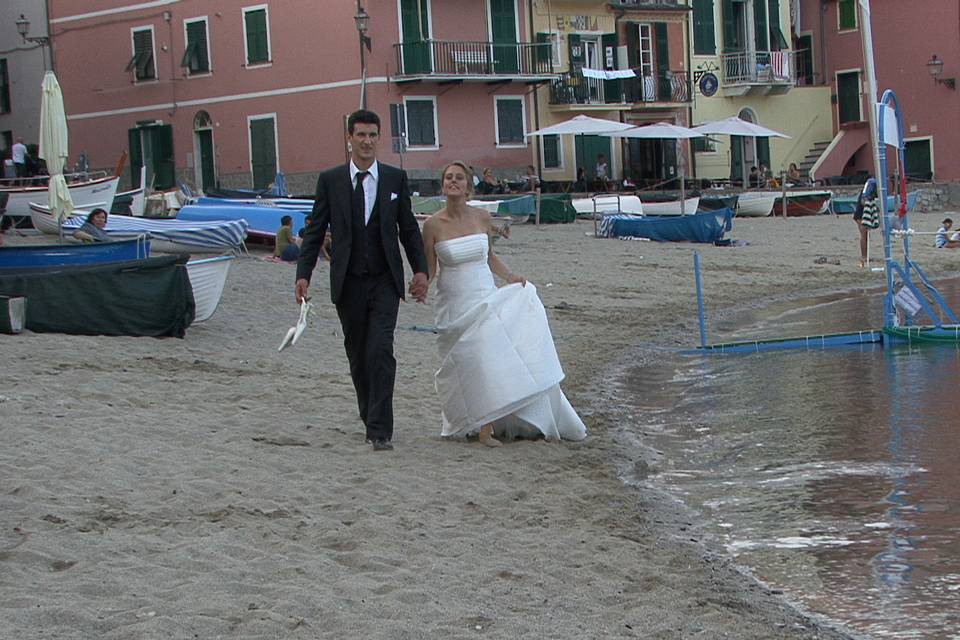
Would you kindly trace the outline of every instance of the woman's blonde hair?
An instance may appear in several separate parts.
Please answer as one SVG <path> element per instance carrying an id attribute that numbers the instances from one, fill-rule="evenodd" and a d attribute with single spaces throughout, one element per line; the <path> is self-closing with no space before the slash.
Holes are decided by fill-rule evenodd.
<path id="1" fill-rule="evenodd" d="M 466 176 L 468 193 L 472 193 L 474 188 L 473 179 L 473 173 L 469 167 L 462 161 L 457 160 L 450 162 L 444 166 L 440 174 L 441 182 L 441 191 L 444 177 L 450 166 L 457 166 L 463 169 Z"/>

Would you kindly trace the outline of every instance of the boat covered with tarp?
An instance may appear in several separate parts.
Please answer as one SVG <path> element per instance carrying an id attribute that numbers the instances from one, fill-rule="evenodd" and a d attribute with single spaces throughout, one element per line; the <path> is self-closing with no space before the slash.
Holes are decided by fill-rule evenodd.
<path id="1" fill-rule="evenodd" d="M 149 257 L 151 248 L 150 241 L 141 236 L 132 239 L 114 242 L 76 244 L 24 245 L 0 247 L 0 269 L 22 269 L 76 265 L 89 265 L 125 262 Z"/>
<path id="2" fill-rule="evenodd" d="M 731 231 L 734 212 L 730 207 L 707 212 L 702 212 L 685 216 L 640 216 L 625 214 L 606 215 L 599 221 L 598 236 L 612 238 L 643 238 L 663 242 L 682 242 L 715 243 L 722 240 L 726 232 Z"/>
<path id="3" fill-rule="evenodd" d="M 183 337 L 195 317 L 195 301 L 186 266 L 187 256 L 164 256 L 108 264 L 52 266 L 23 269 L 0 269 L 0 295 L 26 298 L 25 328 L 31 331 L 86 335 L 170 337 Z"/>
<path id="4" fill-rule="evenodd" d="M 295 234 L 305 226 L 305 219 L 310 214 L 310 210 L 297 210 L 257 204 L 245 204 L 243 205 L 188 205 L 181 208 L 177 214 L 176 220 L 192 222 L 217 222 L 226 220 L 245 221 L 247 234 L 268 238 L 275 238 L 277 232 L 281 226 L 281 219 L 288 214 L 293 218 L 293 227 Z"/>

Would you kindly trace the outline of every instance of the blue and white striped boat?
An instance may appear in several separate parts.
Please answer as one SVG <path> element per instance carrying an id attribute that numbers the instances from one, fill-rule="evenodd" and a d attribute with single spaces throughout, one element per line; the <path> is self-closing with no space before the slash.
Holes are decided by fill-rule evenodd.
<path id="1" fill-rule="evenodd" d="M 197 199 L 193 204 L 204 206 L 226 206 L 251 205 L 269 207 L 273 207 L 298 211 L 311 211 L 315 203 L 313 199 L 281 198 L 266 197 L 260 198 L 255 197 L 247 198 L 227 198 L 203 196 Z"/>
<path id="2" fill-rule="evenodd" d="M 249 234 L 273 239 L 281 226 L 280 222 L 283 216 L 288 215 L 292 216 L 294 234 L 305 226 L 305 219 L 311 210 L 296 210 L 264 205 L 246 204 L 244 205 L 216 206 L 212 205 L 188 205 L 181 208 L 176 216 L 178 220 L 202 221 L 221 220 L 241 220 L 246 221 Z"/>
<path id="3" fill-rule="evenodd" d="M 124 240 L 146 235 L 150 237 L 154 251 L 177 253 L 217 252 L 242 249 L 248 226 L 245 220 L 214 220 L 205 222 L 141 218 L 117 215 L 109 215 L 104 231 L 113 239 Z M 85 216 L 75 216 L 63 221 L 64 235 L 72 238 L 73 231 L 80 228 L 85 220 Z M 31 215 L 35 221 L 40 217 L 46 217 L 56 230 L 56 225 L 47 208 L 31 203 Z"/>

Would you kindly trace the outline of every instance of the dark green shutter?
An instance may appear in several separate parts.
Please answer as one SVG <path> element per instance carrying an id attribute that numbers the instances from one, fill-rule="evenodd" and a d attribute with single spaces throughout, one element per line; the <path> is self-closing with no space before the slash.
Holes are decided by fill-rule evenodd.
<path id="1" fill-rule="evenodd" d="M 154 172 L 154 188 L 159 190 L 172 188 L 176 186 L 172 125 L 161 125 L 150 127 L 146 129 L 151 137 L 151 153 Z"/>
<path id="2" fill-rule="evenodd" d="M 755 47 L 757 51 L 769 51 L 769 23 L 766 13 L 767 8 L 765 0 L 754 0 L 754 25 Z"/>
<path id="3" fill-rule="evenodd" d="M 402 57 L 403 61 L 403 70 L 405 74 L 430 73 L 429 26 L 427 11 L 426 0 L 401 0 Z"/>
<path id="4" fill-rule="evenodd" d="M 852 29 L 856 28 L 856 15 L 857 11 L 856 4 L 856 0 L 839 0 L 838 4 L 839 18 L 839 27 L 841 30 Z"/>
<path id="5" fill-rule="evenodd" d="M 192 48 L 192 54 L 187 62 L 190 73 L 196 73 L 209 71 L 209 63 L 207 47 L 206 30 L 206 21 L 198 21 L 187 24 L 187 37 L 188 49 Z"/>
<path id="6" fill-rule="evenodd" d="M 408 125 L 408 140 L 410 145 L 421 146 L 434 146 L 436 142 L 436 132 L 434 131 L 433 102 L 426 100 L 411 100 L 406 103 L 406 109 Z"/>
<path id="7" fill-rule="evenodd" d="M 654 24 L 656 53 L 656 74 L 658 85 L 658 100 L 670 100 L 672 95 L 671 79 L 669 74 L 670 68 L 668 33 L 667 24 L 659 22 Z"/>
<path id="8" fill-rule="evenodd" d="M 768 170 L 771 169 L 769 138 L 767 137 L 756 137 L 756 148 L 758 165 L 764 165 Z M 761 176 L 762 179 L 765 176 Z"/>
<path id="9" fill-rule="evenodd" d="M 907 176 L 913 178 L 923 180 L 931 180 L 933 170 L 931 148 L 931 140 L 918 140 L 916 141 L 910 141 L 905 143 L 905 171 Z"/>
<path id="10" fill-rule="evenodd" d="M 608 34 L 603 34 L 601 40 L 601 51 L 603 66 L 605 70 L 617 70 L 617 45 L 618 41 L 615 33 Z M 622 101 L 621 88 L 621 81 L 617 79 L 612 80 L 604 80 L 603 84 L 604 90 L 604 101 L 607 103 L 616 103 Z M 608 68 L 606 64 L 608 48 L 612 48 L 612 66 Z"/>
<path id="11" fill-rule="evenodd" d="M 152 31 L 148 29 L 134 31 L 135 69 L 135 76 L 137 80 L 143 80 L 156 78 L 156 74 L 153 55 L 153 46 Z"/>
<path id="12" fill-rule="evenodd" d="M 497 100 L 497 110 L 498 136 L 500 144 L 522 144 L 524 139 L 523 114 L 522 99 L 506 99 L 504 100 Z"/>
<path id="13" fill-rule="evenodd" d="M 5 58 L 0 60 L 0 113 L 8 113 L 11 111 L 10 88 L 7 60 Z"/>
<path id="14" fill-rule="evenodd" d="M 200 189 L 207 190 L 215 186 L 215 165 L 213 143 L 212 130 L 206 129 L 196 132 L 198 142 L 200 158 L 197 160 L 201 170 L 201 180 Z"/>
<path id="15" fill-rule="evenodd" d="M 731 180 L 742 180 L 743 184 L 740 186 L 746 187 L 750 186 L 746 182 L 746 177 L 743 173 L 743 137 L 739 136 L 730 136 L 731 160 Z"/>
<path id="16" fill-rule="evenodd" d="M 544 168 L 560 168 L 560 158 L 559 147 L 560 141 L 558 135 L 547 135 L 543 137 L 543 160 Z"/>
<path id="17" fill-rule="evenodd" d="M 270 61 L 268 48 L 266 10 L 260 9 L 246 12 L 245 17 L 247 44 L 247 63 L 252 64 Z"/>
<path id="18" fill-rule="evenodd" d="M 860 121 L 862 117 L 860 110 L 861 101 L 860 94 L 860 81 L 858 72 L 838 73 L 837 76 L 838 116 L 840 124 L 851 122 Z"/>
<path id="19" fill-rule="evenodd" d="M 768 0 L 768 15 L 769 21 L 770 43 L 771 50 L 785 50 L 790 48 L 783 34 L 780 19 L 780 4 L 779 0 Z"/>
<path id="20" fill-rule="evenodd" d="M 551 42 L 550 34 L 539 32 L 536 35 L 536 41 L 537 45 L 536 52 L 536 61 L 541 68 L 545 63 L 549 63 L 552 58 L 551 48 L 548 46 Z"/>
<path id="21" fill-rule="evenodd" d="M 577 72 L 583 67 L 585 58 L 585 51 L 579 34 L 569 34 L 567 37 L 568 42 L 569 56 L 570 72 Z"/>
<path id="22" fill-rule="evenodd" d="M 140 176 L 144 161 L 142 152 L 141 135 L 141 129 L 137 128 L 128 129 L 128 142 L 131 177 L 131 186 L 135 189 L 145 185 L 140 185 Z"/>
<path id="23" fill-rule="evenodd" d="M 694 44 L 694 53 L 701 55 L 714 55 L 716 51 L 715 34 L 714 5 L 713 0 L 693 0 L 693 16 L 694 26 L 693 30 Z"/>
<path id="24" fill-rule="evenodd" d="M 273 118 L 250 120 L 251 169 L 254 189 L 264 189 L 274 180 L 277 171 L 276 152 L 276 144 Z"/>
<path id="25" fill-rule="evenodd" d="M 735 17 L 734 6 L 733 0 L 722 0 L 723 40 L 723 52 L 733 52 L 738 51 L 742 48 L 738 36 L 738 30 Z"/>
<path id="26" fill-rule="evenodd" d="M 517 73 L 519 69 L 517 38 L 517 21 L 514 9 L 514 0 L 489 0 L 490 12 L 490 21 L 493 44 L 494 69 L 496 73 L 505 74 Z"/>

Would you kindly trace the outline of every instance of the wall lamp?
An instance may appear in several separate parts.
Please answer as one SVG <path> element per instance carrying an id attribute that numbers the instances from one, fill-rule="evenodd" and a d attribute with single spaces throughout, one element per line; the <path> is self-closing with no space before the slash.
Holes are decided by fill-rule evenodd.
<path id="1" fill-rule="evenodd" d="M 931 58 L 926 64 L 929 73 L 936 83 L 946 85 L 949 89 L 956 90 L 956 78 L 941 78 L 943 70 L 944 61 L 935 54 L 933 54 Z"/>

